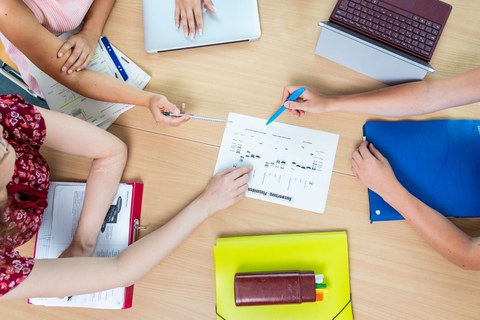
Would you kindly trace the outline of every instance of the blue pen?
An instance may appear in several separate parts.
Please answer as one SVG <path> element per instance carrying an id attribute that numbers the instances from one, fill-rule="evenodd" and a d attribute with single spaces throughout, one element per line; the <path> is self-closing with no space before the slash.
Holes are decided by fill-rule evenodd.
<path id="1" fill-rule="evenodd" d="M 304 87 L 300 87 L 292 93 L 290 95 L 287 99 L 287 101 L 293 101 L 297 100 L 306 89 Z M 286 108 L 283 104 L 268 120 L 266 124 L 267 125 L 274 121 L 280 114 L 286 110 Z"/>
<path id="2" fill-rule="evenodd" d="M 101 40 L 117 69 L 125 82 L 128 78 L 128 76 L 120 61 L 115 53 L 113 48 L 108 40 L 104 35 L 102 38 L 101 36 Z"/>

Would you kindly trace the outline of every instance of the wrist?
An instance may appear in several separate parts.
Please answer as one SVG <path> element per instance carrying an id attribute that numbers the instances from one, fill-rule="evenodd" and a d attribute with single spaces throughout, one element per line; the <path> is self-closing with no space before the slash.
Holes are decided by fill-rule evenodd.
<path id="1" fill-rule="evenodd" d="M 335 112 L 342 111 L 341 107 L 342 105 L 342 97 L 340 96 L 331 96 L 325 98 L 324 107 L 324 112 Z"/>
<path id="2" fill-rule="evenodd" d="M 103 27 L 101 27 L 95 26 L 87 22 L 85 22 L 82 27 L 82 28 L 79 33 L 81 32 L 85 32 L 90 34 L 96 37 L 97 39 L 101 37 L 103 33 Z"/>
<path id="3" fill-rule="evenodd" d="M 192 200 L 191 206 L 195 207 L 195 212 L 197 212 L 197 214 L 202 220 L 203 221 L 210 217 L 211 216 L 216 213 L 217 210 L 208 205 L 208 201 L 206 201 L 200 196 L 193 201 Z"/>
<path id="4" fill-rule="evenodd" d="M 399 199 L 405 198 L 404 197 L 404 193 L 408 192 L 398 180 L 393 181 L 395 182 L 389 182 L 384 184 L 389 187 L 385 188 L 385 190 L 382 190 L 379 194 L 386 202 L 392 205 L 397 202 L 402 200 Z"/>
<path id="5" fill-rule="evenodd" d="M 71 243 L 72 253 L 76 256 L 90 256 L 93 254 L 96 244 L 96 240 L 92 241 L 87 240 L 83 239 L 76 239 L 74 238 Z"/>

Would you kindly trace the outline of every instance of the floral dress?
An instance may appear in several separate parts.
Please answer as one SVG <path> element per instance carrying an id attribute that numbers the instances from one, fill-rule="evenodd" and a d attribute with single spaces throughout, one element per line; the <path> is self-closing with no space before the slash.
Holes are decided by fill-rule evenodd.
<path id="1" fill-rule="evenodd" d="M 49 168 L 44 158 L 40 155 L 39 150 L 44 141 L 46 134 L 46 128 L 44 120 L 40 113 L 30 104 L 26 102 L 18 95 L 0 95 L 0 124 L 4 127 L 3 136 L 11 145 L 16 153 L 15 167 L 13 177 L 6 187 L 8 192 L 8 203 L 4 211 L 0 213 L 1 226 L 6 226 L 6 230 L 0 230 L 0 297 L 14 288 L 27 278 L 35 264 L 32 257 L 22 257 L 15 249 L 30 240 L 37 232 L 41 223 L 42 216 L 47 204 L 46 200 L 49 186 Z"/>

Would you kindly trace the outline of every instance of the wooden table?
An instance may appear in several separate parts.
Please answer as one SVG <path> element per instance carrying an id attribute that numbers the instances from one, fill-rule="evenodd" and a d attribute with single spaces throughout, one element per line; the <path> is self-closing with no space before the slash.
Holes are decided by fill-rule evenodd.
<path id="1" fill-rule="evenodd" d="M 404 221 L 369 224 L 367 190 L 359 183 L 350 170 L 351 153 L 361 140 L 362 126 L 366 120 L 379 117 L 344 113 L 317 114 L 309 114 L 300 119 L 284 114 L 279 121 L 289 124 L 336 133 L 340 136 L 325 214 L 321 215 L 247 198 L 237 205 L 210 218 L 165 260 L 135 285 L 134 308 L 124 311 L 110 311 L 33 307 L 23 301 L 4 303 L 0 306 L 0 318 L 10 319 L 215 319 L 215 295 L 212 250 L 216 237 L 227 236 L 317 231 L 348 230 L 352 301 L 355 319 L 479 319 L 480 273 L 462 270 L 447 261 L 427 245 Z M 262 34 L 259 41 L 152 54 L 144 53 L 141 1 L 118 0 L 104 32 L 114 44 L 153 76 L 147 89 L 164 94 L 174 103 L 186 102 L 190 113 L 225 119 L 230 111 L 267 119 L 278 107 L 284 85 L 303 84 L 327 94 L 345 94 L 380 88 L 382 84 L 363 75 L 315 55 L 314 50 L 320 31 L 316 25 L 319 20 L 327 20 L 336 1 L 296 0 L 292 1 L 259 0 Z M 199 193 L 212 175 L 224 129 L 223 124 L 192 120 L 180 128 L 160 128 L 155 125 L 148 110 L 135 108 L 122 115 L 109 131 L 118 136 L 130 146 L 129 159 L 123 181 L 143 181 L 145 185 L 142 221 L 149 229 L 143 235 L 166 222 Z M 480 5 L 478 1 L 447 0 L 454 7 L 431 64 L 438 70 L 428 78 L 440 79 L 480 66 L 480 38 L 478 30 Z M 53 179 L 81 180 L 86 178 L 89 162 L 45 149 L 46 155 L 51 164 Z M 411 119 L 442 118 L 480 118 L 479 103 Z M 464 219 L 455 221 L 472 235 L 480 236 L 480 219 Z M 23 254 L 31 254 L 33 245 L 32 241 L 21 249 Z"/>

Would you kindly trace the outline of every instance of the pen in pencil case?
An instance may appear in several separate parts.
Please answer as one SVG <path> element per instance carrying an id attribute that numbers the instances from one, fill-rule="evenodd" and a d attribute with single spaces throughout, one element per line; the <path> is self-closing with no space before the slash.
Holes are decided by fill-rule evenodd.
<path id="1" fill-rule="evenodd" d="M 227 120 L 215 118 L 205 117 L 201 116 L 197 116 L 185 114 L 178 114 L 167 112 L 163 112 L 163 115 L 168 116 L 174 117 L 178 117 L 187 116 L 192 119 L 202 120 L 218 122 L 227 122 Z"/>

